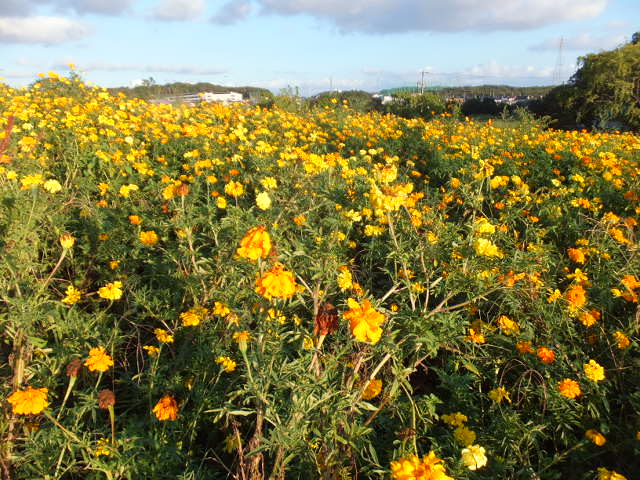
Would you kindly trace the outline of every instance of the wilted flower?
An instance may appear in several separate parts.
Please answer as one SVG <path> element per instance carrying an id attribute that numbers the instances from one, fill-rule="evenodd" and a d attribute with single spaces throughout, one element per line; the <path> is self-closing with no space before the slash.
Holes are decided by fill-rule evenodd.
<path id="1" fill-rule="evenodd" d="M 320 336 L 330 334 L 336 331 L 338 327 L 338 314 L 334 305 L 327 302 L 320 306 L 319 310 L 314 322 L 314 335 Z"/>
<path id="2" fill-rule="evenodd" d="M 108 389 L 102 389 L 98 394 L 98 400 L 99 408 L 103 409 L 107 409 L 114 406 L 116 402 L 116 398 L 114 392 Z"/>

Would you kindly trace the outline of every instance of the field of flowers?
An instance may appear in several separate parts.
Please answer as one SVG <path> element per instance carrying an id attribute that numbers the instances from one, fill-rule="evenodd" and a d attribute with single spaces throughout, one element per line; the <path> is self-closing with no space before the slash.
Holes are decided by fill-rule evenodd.
<path id="1" fill-rule="evenodd" d="M 640 479 L 640 333 L 638 219 L 640 212 L 640 136 L 551 131 L 526 121 L 511 129 L 444 116 L 430 122 L 355 112 L 341 101 L 304 113 L 254 107 L 152 105 L 52 75 L 21 91 L 0 84 L 0 379 L 0 470 L 4 479 L 372 479 L 423 480 L 472 479 Z"/>

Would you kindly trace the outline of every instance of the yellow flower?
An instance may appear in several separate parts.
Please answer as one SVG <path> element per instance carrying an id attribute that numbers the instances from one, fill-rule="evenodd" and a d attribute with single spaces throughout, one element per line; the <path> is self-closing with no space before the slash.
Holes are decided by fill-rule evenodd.
<path id="1" fill-rule="evenodd" d="M 99 346 L 90 349 L 89 354 L 89 358 L 85 361 L 84 365 L 91 371 L 106 372 L 114 363 L 110 355 L 106 353 L 103 347 Z"/>
<path id="2" fill-rule="evenodd" d="M 569 308 L 574 311 L 584 306 L 587 300 L 585 291 L 581 284 L 573 284 L 565 293 L 565 298 L 569 304 Z"/>
<path id="3" fill-rule="evenodd" d="M 502 386 L 501 386 L 491 390 L 488 394 L 489 398 L 496 402 L 496 403 L 500 403 L 504 399 L 511 403 L 511 400 L 508 391 Z"/>
<path id="4" fill-rule="evenodd" d="M 227 194 L 234 197 L 238 197 L 242 195 L 244 192 L 244 188 L 242 184 L 238 182 L 234 181 L 231 181 L 225 185 L 224 190 Z"/>
<path id="5" fill-rule="evenodd" d="M 62 186 L 61 185 L 58 181 L 54 179 L 49 179 L 51 180 L 47 180 L 43 185 L 43 188 L 48 192 L 52 194 L 58 193 L 58 192 L 62 190 Z"/>
<path id="6" fill-rule="evenodd" d="M 73 235 L 69 234 L 64 234 L 60 236 L 59 241 L 61 245 L 64 249 L 68 249 L 72 248 L 75 243 L 76 239 Z"/>
<path id="7" fill-rule="evenodd" d="M 498 322 L 504 334 L 509 336 L 510 335 L 518 334 L 520 330 L 518 323 L 512 320 L 505 315 L 501 315 L 498 319 Z"/>
<path id="8" fill-rule="evenodd" d="M 614 471 L 610 471 L 604 467 L 600 467 L 599 469 L 598 467 L 598 480 L 627 480 L 626 477 Z"/>
<path id="9" fill-rule="evenodd" d="M 260 181 L 261 185 L 266 189 L 275 189 L 277 186 L 277 179 L 273 177 L 266 177 Z"/>
<path id="10" fill-rule="evenodd" d="M 585 436 L 590 440 L 596 445 L 598 446 L 602 446 L 606 443 L 606 439 L 603 434 L 598 431 L 593 429 L 590 429 L 585 432 Z"/>
<path id="11" fill-rule="evenodd" d="M 446 423 L 452 426 L 464 426 L 464 422 L 468 420 L 467 416 L 459 412 L 454 412 L 456 413 L 442 415 L 442 420 Z"/>
<path id="12" fill-rule="evenodd" d="M 256 196 L 256 204 L 261 210 L 265 210 L 269 209 L 272 203 L 271 199 L 268 194 L 267 192 L 262 192 Z"/>
<path id="13" fill-rule="evenodd" d="M 176 420 L 178 412 L 178 406 L 176 401 L 174 397 L 170 395 L 167 395 L 162 397 L 154 407 L 152 411 L 160 421 L 171 420 Z"/>
<path id="14" fill-rule="evenodd" d="M 139 189 L 138 185 L 132 184 L 128 184 L 130 185 L 124 185 L 120 187 L 119 192 L 120 196 L 124 197 L 126 198 L 130 196 L 130 192 L 138 191 Z"/>
<path id="15" fill-rule="evenodd" d="M 144 231 L 140 232 L 139 237 L 140 241 L 145 245 L 148 246 L 152 246 L 158 243 L 159 239 L 158 235 L 156 233 L 153 229 L 149 231 Z"/>
<path id="16" fill-rule="evenodd" d="M 231 359 L 230 357 L 220 356 L 216 359 L 216 363 L 220 364 L 226 372 L 233 372 L 236 368 L 236 362 Z"/>
<path id="17" fill-rule="evenodd" d="M 373 379 L 367 383 L 366 387 L 361 395 L 364 400 L 370 400 L 374 398 L 380 394 L 382 387 L 382 381 L 378 379 Z"/>
<path id="18" fill-rule="evenodd" d="M 428 455 L 421 460 L 415 455 L 409 455 L 396 461 L 392 461 L 390 465 L 392 473 L 392 478 L 396 480 L 454 480 L 446 475 L 444 465 L 442 465 L 442 460 L 437 457 L 433 451 L 430 451 Z"/>
<path id="19" fill-rule="evenodd" d="M 187 311 L 180 314 L 180 318 L 182 321 L 182 325 L 186 327 L 189 326 L 196 326 L 200 324 L 200 323 L 208 313 L 208 309 L 200 306 L 195 306 Z"/>
<path id="20" fill-rule="evenodd" d="M 129 222 L 133 225 L 140 225 L 142 222 L 142 220 L 140 216 L 136 215 L 130 215 L 128 216 Z"/>
<path id="21" fill-rule="evenodd" d="M 558 383 L 558 388 L 561 394 L 567 398 L 573 399 L 581 395 L 581 390 L 579 384 L 575 381 L 571 379 L 564 379 Z"/>
<path id="22" fill-rule="evenodd" d="M 270 236 L 265 227 L 263 226 L 257 226 L 249 230 L 241 240 L 241 247 L 237 249 L 237 254 L 241 257 L 256 261 L 259 257 L 266 258 L 269 254 L 272 247 Z"/>
<path id="23" fill-rule="evenodd" d="M 233 336 L 233 338 L 238 344 L 238 346 L 241 352 L 245 352 L 247 348 L 247 343 L 250 339 L 251 336 L 249 331 L 244 330 L 244 331 L 235 332 Z"/>
<path id="24" fill-rule="evenodd" d="M 77 289 L 73 285 L 69 285 L 65 291 L 66 295 L 61 301 L 66 304 L 71 305 L 75 304 L 80 300 L 82 295 L 82 291 Z"/>
<path id="25" fill-rule="evenodd" d="M 487 464 L 487 458 L 485 454 L 485 449 L 478 445 L 471 445 L 461 451 L 462 461 L 465 466 L 470 470 L 476 470 L 483 467 Z"/>
<path id="26" fill-rule="evenodd" d="M 467 446 L 473 444 L 476 439 L 476 435 L 474 431 L 470 429 L 465 426 L 458 426 L 454 431 L 454 438 L 457 442 L 463 446 Z"/>
<path id="27" fill-rule="evenodd" d="M 225 197 L 223 197 L 219 196 L 218 198 L 217 196 L 216 203 L 217 207 L 221 209 L 225 209 L 227 206 L 227 201 Z"/>
<path id="28" fill-rule="evenodd" d="M 352 287 L 353 282 L 353 278 L 351 272 L 347 266 L 340 266 L 339 269 L 339 273 L 337 279 L 338 286 L 339 286 L 341 291 L 344 291 Z"/>
<path id="29" fill-rule="evenodd" d="M 630 345 L 630 341 L 628 337 L 624 333 L 620 331 L 617 331 L 612 334 L 617 342 L 617 345 L 620 350 L 625 349 Z"/>
<path id="30" fill-rule="evenodd" d="M 112 300 L 117 300 L 121 298 L 123 293 L 122 290 L 122 282 L 118 281 L 113 281 L 115 282 L 109 283 L 103 287 L 98 290 L 98 295 L 102 298 Z"/>
<path id="31" fill-rule="evenodd" d="M 50 404 L 47 400 L 48 388 L 43 388 L 35 389 L 29 386 L 25 389 L 16 391 L 7 398 L 7 401 L 12 404 L 12 409 L 13 413 L 23 415 L 35 415 L 40 413 Z"/>
<path id="32" fill-rule="evenodd" d="M 369 300 L 364 300 L 361 305 L 354 298 L 349 298 L 347 303 L 350 309 L 343 314 L 344 318 L 350 322 L 350 328 L 353 335 L 358 341 L 367 342 L 374 344 L 380 340 L 382 332 L 380 325 L 384 320 L 384 315 L 373 308 Z"/>
<path id="33" fill-rule="evenodd" d="M 98 440 L 96 447 L 94 451 L 94 456 L 98 457 L 101 456 L 108 456 L 111 454 L 111 450 L 109 448 L 109 441 L 108 439 L 103 437 Z"/>
<path id="34" fill-rule="evenodd" d="M 269 300 L 273 297 L 288 299 L 294 296 L 296 292 L 296 282 L 292 272 L 286 271 L 282 265 L 278 263 L 257 280 L 256 292 Z"/>
<path id="35" fill-rule="evenodd" d="M 477 255 L 491 257 L 496 257 L 501 258 L 504 256 L 497 246 L 489 240 L 484 238 L 479 238 L 474 241 L 474 248 Z"/>
<path id="36" fill-rule="evenodd" d="M 142 346 L 145 351 L 147 351 L 148 355 L 153 356 L 157 355 L 160 351 L 160 350 L 158 347 L 149 345 Z"/>
<path id="37" fill-rule="evenodd" d="M 584 364 L 584 368 L 585 374 L 590 380 L 597 382 L 605 379 L 604 368 L 600 365 L 594 360 L 590 360 L 588 364 Z"/>
<path id="38" fill-rule="evenodd" d="M 174 337 L 165 330 L 160 328 L 156 328 L 155 330 L 154 328 L 154 335 L 156 336 L 157 340 L 161 342 L 162 343 L 173 343 L 174 341 Z"/>

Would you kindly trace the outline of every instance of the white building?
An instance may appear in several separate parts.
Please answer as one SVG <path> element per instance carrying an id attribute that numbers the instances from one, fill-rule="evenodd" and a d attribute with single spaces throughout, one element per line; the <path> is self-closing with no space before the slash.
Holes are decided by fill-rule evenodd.
<path id="1" fill-rule="evenodd" d="M 200 94 L 199 94 L 202 102 L 213 102 L 226 104 L 230 103 L 243 102 L 243 95 L 237 92 L 219 93 L 205 92 Z"/>

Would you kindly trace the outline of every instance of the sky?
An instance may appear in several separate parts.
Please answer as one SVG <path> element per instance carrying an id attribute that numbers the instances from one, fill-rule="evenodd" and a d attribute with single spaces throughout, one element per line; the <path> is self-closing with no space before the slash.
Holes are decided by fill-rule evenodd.
<path id="1" fill-rule="evenodd" d="M 372 92 L 391 87 L 414 85 L 424 77 L 425 85 L 462 85 L 505 84 L 518 86 L 558 84 L 567 80 L 575 71 L 578 56 L 613 48 L 627 42 L 640 27 L 640 0 L 0 0 L 0 78 L 14 87 L 30 84 L 39 72 L 68 73 L 71 62 L 87 82 L 107 87 L 132 86 L 152 77 L 157 84 L 173 82 L 208 82 L 229 86 L 259 86 L 278 92 L 286 88 L 297 88 L 302 95 L 311 95 L 322 91 L 360 89 Z"/>

